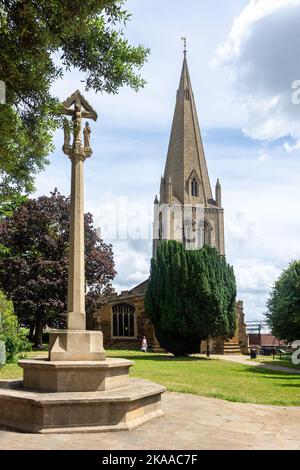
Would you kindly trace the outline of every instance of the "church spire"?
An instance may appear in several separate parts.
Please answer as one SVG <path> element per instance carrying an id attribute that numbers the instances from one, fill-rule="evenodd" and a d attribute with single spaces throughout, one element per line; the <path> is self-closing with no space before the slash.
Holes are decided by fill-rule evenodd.
<path id="1" fill-rule="evenodd" d="M 172 182 L 173 195 L 181 204 L 193 203 L 209 205 L 212 198 L 212 193 L 201 136 L 189 71 L 187 62 L 186 51 L 186 40 L 184 37 L 184 57 L 175 109 L 164 176 L 165 184 L 170 178 Z M 197 184 L 197 196 L 191 194 L 191 188 L 193 177 Z M 161 201 L 165 197 L 161 194 Z"/>

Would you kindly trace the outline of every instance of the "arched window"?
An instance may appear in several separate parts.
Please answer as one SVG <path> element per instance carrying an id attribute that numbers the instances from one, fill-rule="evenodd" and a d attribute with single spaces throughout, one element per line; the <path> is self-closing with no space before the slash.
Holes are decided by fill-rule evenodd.
<path id="1" fill-rule="evenodd" d="M 205 221 L 204 228 L 204 244 L 210 246 L 211 246 L 211 226 L 206 222 Z"/>
<path id="2" fill-rule="evenodd" d="M 189 219 L 187 219 L 184 221 L 183 228 L 183 239 L 184 245 L 186 249 L 192 249 L 194 248 L 195 240 L 195 234 L 193 221 Z"/>
<path id="3" fill-rule="evenodd" d="M 161 211 L 159 214 L 159 240 L 162 240 L 163 236 L 163 215 Z"/>
<path id="4" fill-rule="evenodd" d="M 113 337 L 135 337 L 135 308 L 131 305 L 125 303 L 121 303 L 113 306 L 112 313 L 112 323 Z"/>
<path id="5" fill-rule="evenodd" d="M 193 178 L 191 182 L 191 193 L 192 197 L 198 197 L 198 183 L 196 179 L 197 178 Z"/>
<path id="6" fill-rule="evenodd" d="M 206 221 L 202 222 L 198 225 L 197 244 L 198 248 L 200 248 L 204 246 L 205 245 L 211 246 L 211 228 L 210 224 Z"/>

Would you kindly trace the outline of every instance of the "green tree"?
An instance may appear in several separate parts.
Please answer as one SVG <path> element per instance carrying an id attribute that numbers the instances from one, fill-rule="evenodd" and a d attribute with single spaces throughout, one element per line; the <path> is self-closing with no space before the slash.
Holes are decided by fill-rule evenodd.
<path id="1" fill-rule="evenodd" d="M 51 87 L 56 80 L 63 77 L 65 71 L 74 67 L 85 75 L 85 88 L 97 92 L 116 93 L 120 87 L 127 85 L 137 90 L 145 84 L 138 72 L 146 60 L 149 50 L 140 45 L 136 47 L 130 45 L 124 34 L 123 28 L 130 16 L 124 8 L 125 0 L 5 0 L 0 3 L 0 79 L 6 83 L 6 104 L 0 104 L 0 192 L 2 198 L 8 197 L 15 191 L 31 192 L 33 188 L 33 175 L 42 169 L 47 163 L 47 156 L 53 148 L 52 134 L 61 123 L 59 101 L 51 92 Z"/>
<path id="2" fill-rule="evenodd" d="M 1 288 L 13 303 L 15 312 L 20 322 L 30 329 L 30 336 L 36 347 L 41 345 L 43 328 L 47 325 L 54 328 L 64 328 L 66 323 L 69 234 L 69 217 L 70 199 L 54 191 L 49 197 L 43 196 L 36 199 L 29 199 L 18 208 L 11 217 L 7 217 L 0 222 L 0 242 L 7 250 L 0 252 L 0 284 Z M 96 230 L 93 225 L 93 217 L 88 212 L 85 216 L 85 257 L 86 279 L 86 306 L 88 326 L 93 327 L 93 316 L 103 303 L 106 296 L 111 291 L 111 282 L 115 275 L 113 256 L 111 245 L 106 244 L 100 239 Z"/>
<path id="3" fill-rule="evenodd" d="M 12 194 L 10 198 L 4 201 L 0 201 L 0 220 L 6 218 L 4 217 L 8 217 L 12 216 L 16 209 L 20 207 L 23 203 L 27 201 L 28 197 L 17 192 L 16 192 Z"/>
<path id="4" fill-rule="evenodd" d="M 268 313 L 266 314 L 267 320 L 271 328 L 272 332 L 277 338 L 290 342 L 300 339 L 300 261 L 292 261 L 286 270 L 284 270 L 279 278 L 276 282 L 271 292 L 270 297 L 267 303 Z"/>
<path id="5" fill-rule="evenodd" d="M 7 300 L 6 296 L 0 291 L 0 341 L 5 342 L 6 358 L 7 362 L 15 362 L 18 358 L 20 356 L 31 350 L 31 345 L 27 338 L 27 332 L 24 328 L 20 328 L 18 324 L 18 320 L 16 315 L 14 314 L 13 305 L 11 301 Z"/>
<path id="6" fill-rule="evenodd" d="M 227 339 L 233 336 L 236 325 L 236 285 L 233 269 L 226 262 L 225 257 L 219 255 L 216 249 L 205 246 L 200 250 L 191 251 L 185 249 L 181 243 L 173 241 L 168 241 L 161 244 L 157 253 L 157 258 L 152 260 L 151 267 L 151 273 L 145 300 L 145 309 L 154 326 L 156 335 L 162 347 L 177 356 L 199 352 L 201 341 L 210 337 L 222 336 Z"/>

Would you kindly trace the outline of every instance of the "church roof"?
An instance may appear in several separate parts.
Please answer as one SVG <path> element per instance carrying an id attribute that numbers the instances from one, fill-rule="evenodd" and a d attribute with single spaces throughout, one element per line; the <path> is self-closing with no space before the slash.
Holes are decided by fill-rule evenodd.
<path id="1" fill-rule="evenodd" d="M 150 279 L 146 279 L 146 280 L 131 289 L 131 290 L 127 291 L 123 291 L 119 294 L 115 293 L 117 292 L 112 293 L 108 299 L 108 303 L 123 302 L 130 301 L 132 298 L 137 297 L 144 297 L 146 292 L 149 280 Z"/>
<path id="2" fill-rule="evenodd" d="M 191 177 L 197 176 L 199 184 L 199 202 L 205 205 L 209 205 L 209 200 L 213 199 L 204 150 L 201 135 L 194 97 L 188 66 L 187 62 L 186 53 L 184 57 L 180 80 L 172 126 L 164 177 L 166 182 L 171 177 L 173 194 L 182 204 L 189 203 L 187 189 L 187 183 Z"/>

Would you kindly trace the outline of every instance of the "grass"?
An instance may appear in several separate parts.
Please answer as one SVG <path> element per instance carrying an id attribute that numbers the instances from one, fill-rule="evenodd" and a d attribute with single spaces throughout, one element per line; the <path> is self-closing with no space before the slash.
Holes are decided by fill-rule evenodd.
<path id="1" fill-rule="evenodd" d="M 300 375 L 277 372 L 226 361 L 202 358 L 172 358 L 171 356 L 129 351 L 107 351 L 107 355 L 113 357 L 117 356 L 133 360 L 135 364 L 131 371 L 131 376 L 150 380 L 166 386 L 169 391 L 189 393 L 209 397 L 213 397 L 235 402 L 239 402 L 291 406 L 300 406 Z"/>
<path id="2" fill-rule="evenodd" d="M 234 402 L 239 402 L 291 406 L 300 406 L 300 375 L 271 371 L 227 361 L 195 357 L 183 358 L 177 358 L 164 354 L 143 353 L 135 351 L 125 351 L 107 350 L 107 357 L 120 357 L 134 361 L 134 365 L 131 369 L 130 376 L 150 380 L 163 385 L 170 391 L 189 393 L 202 396 L 218 398 Z M 21 370 L 16 364 L 10 364 L 0 368 L 0 378 L 21 378 Z"/>
<path id="3" fill-rule="evenodd" d="M 3 366 L 0 366 L 0 380 L 7 379 L 14 379 L 19 378 L 22 376 L 22 372 L 20 368 L 17 364 L 7 364 Z"/>
<path id="4" fill-rule="evenodd" d="M 7 364 L 3 366 L 0 366 L 0 380 L 7 379 L 17 379 L 22 377 L 22 370 L 17 364 L 13 363 L 14 364 Z M 38 351 L 33 351 L 27 354 L 26 357 L 27 358 L 40 356 L 42 357 L 46 357 L 47 355 L 47 351 L 45 350 L 40 350 Z"/>

